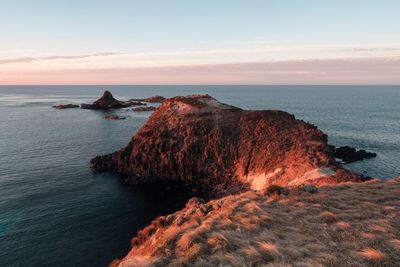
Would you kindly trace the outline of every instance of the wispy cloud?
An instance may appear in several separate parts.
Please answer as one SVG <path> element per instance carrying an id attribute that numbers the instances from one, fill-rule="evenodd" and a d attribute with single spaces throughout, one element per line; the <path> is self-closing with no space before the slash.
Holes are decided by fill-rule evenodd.
<path id="1" fill-rule="evenodd" d="M 105 53 L 99 53 L 80 55 L 55 55 L 51 56 L 31 57 L 21 57 L 5 59 L 0 59 L 0 64 L 25 63 L 30 62 L 31 62 L 47 60 L 63 60 L 82 59 L 98 57 L 103 57 L 110 56 L 121 55 L 121 53 L 111 52 L 107 52 Z"/>
<path id="2" fill-rule="evenodd" d="M 64 69 L 37 71 L 16 71 L 3 73 L 0 77 L 0 84 L 22 84 L 43 84 L 400 84 L 400 57 L 378 57 L 374 58 L 356 58 L 299 60 L 294 60 L 275 62 L 258 62 L 180 66 L 133 68 Z"/>
<path id="3" fill-rule="evenodd" d="M 372 47 L 368 48 L 362 47 L 364 48 L 358 48 L 344 49 L 340 51 L 347 52 L 378 52 L 395 51 L 400 51 L 400 47 Z"/>

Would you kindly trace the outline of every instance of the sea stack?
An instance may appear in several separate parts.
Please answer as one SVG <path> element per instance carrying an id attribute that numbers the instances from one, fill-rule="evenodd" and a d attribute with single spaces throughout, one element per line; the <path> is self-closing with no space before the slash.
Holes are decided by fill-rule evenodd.
<path id="1" fill-rule="evenodd" d="M 112 94 L 108 91 L 105 91 L 102 97 L 100 98 L 96 101 L 91 104 L 81 104 L 81 108 L 84 109 L 105 110 L 112 109 L 123 108 L 131 106 L 132 105 L 128 102 L 120 101 L 114 98 Z"/>
<path id="2" fill-rule="evenodd" d="M 165 100 L 133 138 L 126 147 L 109 155 L 99 156 L 91 160 L 91 167 L 94 172 L 110 171 L 120 174 L 130 183 L 135 184 L 173 180 L 189 184 L 195 188 L 208 192 L 212 195 L 223 195 L 240 191 L 246 188 L 262 190 L 272 184 L 284 186 L 296 186 L 304 184 L 312 184 L 317 185 L 362 180 L 362 177 L 344 170 L 335 160 L 327 142 L 327 135 L 312 125 L 297 119 L 291 114 L 276 110 L 265 110 L 259 111 L 245 110 L 219 102 L 208 95 L 193 95 L 184 97 L 176 97 Z"/>

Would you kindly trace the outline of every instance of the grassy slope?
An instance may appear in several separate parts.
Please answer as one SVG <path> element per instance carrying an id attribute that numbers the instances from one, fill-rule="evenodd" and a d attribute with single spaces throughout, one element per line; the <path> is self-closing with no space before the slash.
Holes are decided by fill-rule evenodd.
<path id="1" fill-rule="evenodd" d="M 389 182 L 373 182 L 358 184 L 327 186 L 320 188 L 318 193 L 313 194 L 296 190 L 292 190 L 288 196 L 266 195 L 250 191 L 239 195 L 230 196 L 203 204 L 193 203 L 186 208 L 174 214 L 159 218 L 141 232 L 134 240 L 136 244 L 126 257 L 121 261 L 114 261 L 112 265 L 127 266 L 298 266 L 395 266 L 400 263 L 400 179 Z"/>

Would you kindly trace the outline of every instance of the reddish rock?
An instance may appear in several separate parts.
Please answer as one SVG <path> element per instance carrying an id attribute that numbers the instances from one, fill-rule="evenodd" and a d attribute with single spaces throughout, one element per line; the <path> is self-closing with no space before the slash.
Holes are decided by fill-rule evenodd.
<path id="1" fill-rule="evenodd" d="M 104 119 L 117 120 L 123 120 L 127 118 L 123 116 L 120 116 L 112 114 L 105 114 L 102 116 Z"/>
<path id="2" fill-rule="evenodd" d="M 139 112 L 150 111 L 154 111 L 158 108 L 157 107 L 151 106 L 148 106 L 144 107 L 138 107 L 131 109 L 134 111 Z"/>
<path id="3" fill-rule="evenodd" d="M 151 97 L 147 98 L 143 101 L 145 102 L 154 103 L 161 103 L 166 99 L 162 96 L 153 96 Z"/>
<path id="4" fill-rule="evenodd" d="M 64 104 L 60 105 L 56 105 L 52 107 L 54 108 L 59 109 L 66 109 L 75 108 L 79 108 L 79 105 L 71 104 Z"/>
<path id="5" fill-rule="evenodd" d="M 114 153 L 92 159 L 91 167 L 94 172 L 109 171 L 119 173 L 133 184 L 171 180 L 184 182 L 203 192 L 211 194 L 225 194 L 241 191 L 248 186 L 259 191 L 273 184 L 284 186 L 297 186 L 303 184 L 339 183 L 345 181 L 359 181 L 362 177 L 345 172 L 340 165 L 336 163 L 327 143 L 327 136 L 315 126 L 296 119 L 292 114 L 276 110 L 251 111 L 224 104 L 207 95 L 194 95 L 185 97 L 176 97 L 165 100 L 133 138 L 126 147 Z"/>
<path id="6" fill-rule="evenodd" d="M 132 105 L 128 102 L 120 101 L 114 98 L 112 95 L 109 91 L 105 91 L 102 97 L 100 98 L 96 101 L 91 104 L 81 104 L 81 108 L 84 109 L 107 110 L 110 109 L 124 108 Z"/>

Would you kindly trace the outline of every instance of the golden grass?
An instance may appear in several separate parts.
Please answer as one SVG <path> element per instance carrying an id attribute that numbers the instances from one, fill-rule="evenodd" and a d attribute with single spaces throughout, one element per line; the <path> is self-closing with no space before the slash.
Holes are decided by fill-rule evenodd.
<path id="1" fill-rule="evenodd" d="M 370 260 L 378 261 L 382 261 L 385 257 L 385 255 L 381 252 L 375 249 L 368 247 L 356 253 L 360 256 Z"/>
<path id="2" fill-rule="evenodd" d="M 342 221 L 338 222 L 335 224 L 341 229 L 346 229 L 351 227 L 351 225 L 349 223 Z"/>
<path id="3" fill-rule="evenodd" d="M 319 192 L 313 194 L 299 190 L 291 190 L 289 195 L 266 195 L 260 192 L 256 193 L 251 191 L 204 203 L 198 203 L 168 216 L 160 217 L 142 231 L 129 254 L 122 261 L 113 261 L 113 266 L 239 266 L 393 266 L 397 266 L 400 260 L 400 182 L 374 182 L 368 183 L 320 187 Z"/>
<path id="4" fill-rule="evenodd" d="M 263 250 L 277 254 L 279 254 L 279 252 L 277 246 L 269 242 L 261 241 L 262 242 L 258 242 L 260 248 Z"/>

